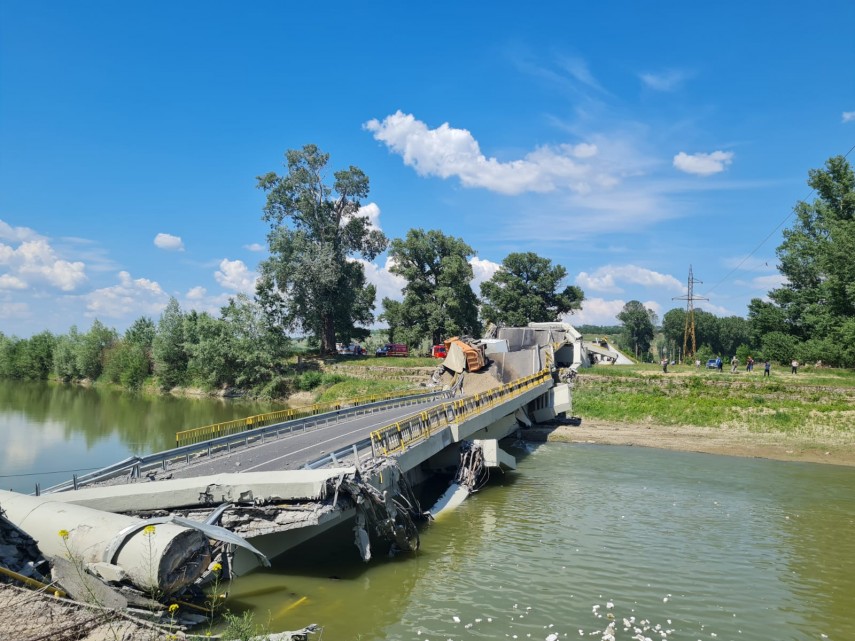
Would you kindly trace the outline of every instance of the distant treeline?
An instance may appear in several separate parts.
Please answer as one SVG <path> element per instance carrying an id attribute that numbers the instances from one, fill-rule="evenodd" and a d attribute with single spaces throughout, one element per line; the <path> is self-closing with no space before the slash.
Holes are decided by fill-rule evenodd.
<path id="1" fill-rule="evenodd" d="M 290 387 L 318 382 L 316 374 L 295 383 L 295 373 L 285 365 L 294 347 L 287 334 L 300 331 L 324 354 L 335 354 L 336 343 L 369 337 L 376 290 L 367 280 L 361 263 L 350 258 L 358 254 L 368 261 L 387 249 L 394 263 L 390 271 L 404 279 L 403 300 L 384 298 L 379 319 L 388 323 L 387 339 L 412 345 L 434 344 L 452 335 L 479 335 L 483 325 L 521 326 L 531 321 L 555 321 L 584 307 L 584 292 L 578 287 L 564 285 L 567 269 L 531 252 L 509 254 L 492 277 L 480 285 L 480 298 L 472 289 L 473 273 L 470 260 L 476 252 L 464 241 L 435 230 L 410 229 L 405 238 L 390 241 L 360 213 L 359 200 L 368 194 L 368 177 L 355 167 L 337 173 L 333 187 L 322 183 L 328 156 L 312 145 L 287 152 L 288 172 L 280 177 L 273 172 L 259 178 L 259 186 L 269 194 L 264 217 L 271 225 L 268 241 L 271 256 L 263 262 L 254 300 L 242 295 L 230 301 L 218 319 L 207 313 L 183 312 L 172 298 L 157 322 L 142 316 L 122 336 L 96 320 L 85 334 L 74 327 L 65 336 L 43 332 L 25 340 L 0 334 L 0 376 L 15 379 L 105 380 L 136 390 L 152 375 L 161 389 L 193 384 L 211 389 L 232 386 L 270 397 L 279 396 Z M 829 158 L 824 169 L 811 170 L 808 182 L 818 198 L 795 205 L 796 220 L 777 250 L 782 284 L 768 293 L 768 299 L 755 298 L 749 304 L 747 317 L 718 317 L 703 311 L 694 312 L 697 358 L 749 357 L 855 367 L 855 175 L 845 157 Z M 577 326 L 587 338 L 619 334 L 618 345 L 640 359 L 684 359 L 685 309 L 673 309 L 665 314 L 660 327 L 655 312 L 633 299 L 617 315 L 620 326 Z"/>
<path id="2" fill-rule="evenodd" d="M 185 385 L 214 389 L 231 386 L 254 391 L 262 396 L 276 397 L 300 383 L 284 365 L 290 352 L 290 340 L 283 332 L 271 327 L 257 303 L 241 295 L 224 307 L 218 319 L 207 313 L 183 312 L 173 297 L 157 323 L 146 317 L 138 318 L 122 336 L 96 319 L 88 331 L 81 332 L 74 326 L 63 336 L 44 331 L 25 340 L 0 334 L 0 377 L 24 380 L 42 380 L 53 378 L 63 381 L 100 380 L 118 384 L 130 390 L 139 389 L 153 374 L 157 385 L 163 390 Z"/>

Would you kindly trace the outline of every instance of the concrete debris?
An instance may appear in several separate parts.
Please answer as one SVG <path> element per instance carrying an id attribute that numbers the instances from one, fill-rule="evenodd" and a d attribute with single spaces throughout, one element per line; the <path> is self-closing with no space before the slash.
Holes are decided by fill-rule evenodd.
<path id="1" fill-rule="evenodd" d="M 40 550 L 44 555 L 75 558 L 85 563 L 107 562 L 121 566 L 127 572 L 127 580 L 144 591 L 157 589 L 167 594 L 175 592 L 193 583 L 210 563 L 210 548 L 207 537 L 202 532 L 170 523 L 150 527 L 144 521 L 123 515 L 103 512 L 82 506 L 53 501 L 51 495 L 37 497 L 0 490 L 0 500 L 10 521 L 36 539 Z M 120 538 L 124 541 L 120 546 L 114 548 L 114 541 Z M 134 532 L 127 536 L 122 532 L 131 528 Z"/>
<path id="2" fill-rule="evenodd" d="M 313 634 L 318 632 L 322 632 L 323 629 L 316 624 L 311 624 L 301 629 L 294 631 L 268 634 L 251 638 L 250 641 L 307 641 L 309 634 Z"/>
<path id="3" fill-rule="evenodd" d="M 0 511 L 0 568 L 5 568 L 24 577 L 30 578 L 42 583 L 49 583 L 50 579 L 42 573 L 49 573 L 48 565 L 38 548 L 35 540 L 5 517 L 2 511 Z M 4 576 L 0 574 L 0 581 L 4 580 Z"/>
<path id="4" fill-rule="evenodd" d="M 70 598 L 78 601 L 96 603 L 106 608 L 118 610 L 124 610 L 128 605 L 128 601 L 117 591 L 95 576 L 86 572 L 79 561 L 58 557 L 50 557 L 53 581 L 63 589 Z"/>
<path id="5" fill-rule="evenodd" d="M 381 491 L 363 480 L 359 474 L 348 475 L 341 484 L 342 493 L 347 494 L 356 507 L 357 519 L 354 529 L 355 543 L 364 561 L 370 560 L 371 552 L 368 528 L 372 528 L 376 535 L 393 543 L 390 552 L 418 550 L 420 543 L 418 531 L 413 519 L 425 517 L 405 476 L 396 464 L 388 462 L 383 472 L 390 475 L 392 480 L 389 489 Z"/>
<path id="6" fill-rule="evenodd" d="M 462 441 L 460 445 L 460 460 L 454 480 L 455 484 L 467 488 L 470 493 L 476 492 L 483 483 L 486 470 L 484 463 L 484 455 L 483 450 L 480 444 L 468 441 Z"/>

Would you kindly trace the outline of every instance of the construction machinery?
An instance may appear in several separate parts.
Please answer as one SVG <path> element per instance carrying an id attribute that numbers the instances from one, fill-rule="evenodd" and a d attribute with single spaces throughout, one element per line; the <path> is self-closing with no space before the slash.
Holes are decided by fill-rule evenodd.
<path id="1" fill-rule="evenodd" d="M 487 364 L 487 359 L 484 345 L 467 338 L 463 338 L 455 336 L 445 340 L 444 343 L 447 351 L 447 355 L 443 365 L 450 370 L 459 373 L 463 371 L 476 372 L 484 368 Z"/>

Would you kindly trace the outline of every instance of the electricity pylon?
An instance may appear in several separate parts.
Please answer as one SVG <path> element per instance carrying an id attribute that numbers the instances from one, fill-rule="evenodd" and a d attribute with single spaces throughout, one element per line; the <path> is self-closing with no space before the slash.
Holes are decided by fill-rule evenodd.
<path id="1" fill-rule="evenodd" d="M 694 301 L 699 300 L 708 300 L 710 299 L 694 295 L 693 290 L 694 284 L 702 284 L 702 281 L 696 280 L 693 276 L 692 266 L 690 265 L 688 277 L 687 294 L 686 296 L 675 297 L 671 300 L 685 300 L 687 301 L 683 349 L 683 362 L 693 358 L 697 350 L 696 341 L 694 313 Z M 688 350 L 689 337 L 691 337 L 691 351 Z"/>

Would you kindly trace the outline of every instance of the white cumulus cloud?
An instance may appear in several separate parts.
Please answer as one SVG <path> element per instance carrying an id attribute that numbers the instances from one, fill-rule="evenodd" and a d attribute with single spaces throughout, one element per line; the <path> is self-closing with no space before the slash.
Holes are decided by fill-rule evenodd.
<path id="1" fill-rule="evenodd" d="M 172 235 L 167 233 L 158 233 L 153 241 L 155 246 L 161 249 L 169 251 L 184 251 L 184 245 L 181 237 Z"/>
<path id="2" fill-rule="evenodd" d="M 486 259 L 481 259 L 477 257 L 472 257 L 469 262 L 473 270 L 473 280 L 471 286 L 476 295 L 480 295 L 480 285 L 491 278 L 498 271 L 501 266 L 500 264 Z"/>
<path id="3" fill-rule="evenodd" d="M 102 318 L 122 318 L 140 315 L 156 316 L 164 309 L 168 301 L 169 297 L 157 282 L 143 278 L 134 279 L 126 270 L 118 273 L 119 284 L 109 287 L 97 289 L 85 295 L 87 316 Z"/>
<path id="4" fill-rule="evenodd" d="M 19 278 L 10 274 L 2 274 L 0 277 L 0 290 L 22 290 L 27 288 L 27 284 Z"/>
<path id="5" fill-rule="evenodd" d="M 7 240 L 15 242 L 19 242 L 42 239 L 44 238 L 33 230 L 26 227 L 13 227 L 1 219 L 0 220 L 0 239 Z"/>
<path id="6" fill-rule="evenodd" d="M 203 300 L 207 294 L 207 290 L 201 286 L 196 286 L 187 291 L 185 298 L 189 300 Z"/>
<path id="7" fill-rule="evenodd" d="M 394 264 L 394 260 L 389 256 L 383 265 L 357 258 L 350 259 L 363 265 L 367 281 L 375 286 L 377 291 L 375 301 L 376 305 L 375 314 L 382 312 L 382 300 L 387 297 L 394 300 L 403 300 L 403 295 L 402 291 L 407 281 L 402 277 L 391 272 L 391 268 Z"/>
<path id="8" fill-rule="evenodd" d="M 733 152 L 727 152 L 718 150 L 707 154 L 707 153 L 686 154 L 685 152 L 680 152 L 673 158 L 673 166 L 683 172 L 702 176 L 706 176 L 722 172 L 727 166 L 731 164 L 734 156 Z"/>
<path id="9" fill-rule="evenodd" d="M 237 292 L 241 292 L 251 294 L 255 293 L 255 287 L 258 275 L 252 271 L 240 260 L 231 261 L 227 259 L 223 259 L 219 264 L 219 268 L 214 275 L 217 282 L 224 288 Z"/>
<path id="10" fill-rule="evenodd" d="M 362 206 L 358 210 L 357 215 L 363 217 L 367 217 L 371 227 L 378 230 L 381 230 L 380 221 L 380 216 L 381 210 L 377 204 L 372 202 Z"/>
<path id="11" fill-rule="evenodd" d="M 72 262 L 60 259 L 46 239 L 30 232 L 27 228 L 15 228 L 5 225 L 2 232 L 13 241 L 28 238 L 15 247 L 0 242 L 0 268 L 5 268 L 5 288 L 24 289 L 36 283 L 44 282 L 55 288 L 65 291 L 72 291 L 86 280 L 84 263 L 79 261 Z"/>
<path id="12" fill-rule="evenodd" d="M 251 243 L 242 247 L 248 251 L 257 252 L 261 252 L 265 250 L 265 245 L 258 243 Z"/>
<path id="13" fill-rule="evenodd" d="M 444 179 L 456 176 L 464 187 L 485 188 L 502 194 L 517 195 L 526 192 L 548 192 L 564 189 L 586 194 L 593 185 L 611 187 L 618 181 L 615 177 L 579 160 L 597 155 L 597 146 L 590 144 L 540 146 L 520 159 L 503 162 L 483 154 L 478 142 L 468 130 L 453 128 L 446 122 L 433 130 L 410 114 L 404 114 L 400 110 L 381 121 L 373 119 L 364 124 L 365 129 L 372 132 L 375 139 L 382 142 L 393 152 L 402 155 L 405 165 L 413 167 L 420 176 L 437 176 Z"/>
<path id="14" fill-rule="evenodd" d="M 618 283 L 637 285 L 645 287 L 658 288 L 681 293 L 684 288 L 683 284 L 673 276 L 631 264 L 627 265 L 605 265 L 592 273 L 580 272 L 576 278 L 575 283 L 585 291 L 594 291 L 616 293 L 621 293 L 625 290 Z"/>
<path id="15" fill-rule="evenodd" d="M 855 111 L 850 111 L 846 112 L 842 112 L 842 122 L 845 123 L 851 122 L 855 121 Z"/>
<path id="16" fill-rule="evenodd" d="M 582 304 L 582 309 L 571 314 L 563 315 L 562 320 L 573 325 L 581 325 L 585 324 L 598 325 L 612 325 L 619 324 L 617 320 L 616 315 L 621 312 L 626 302 L 620 299 L 608 300 L 601 298 L 586 298 Z"/>

